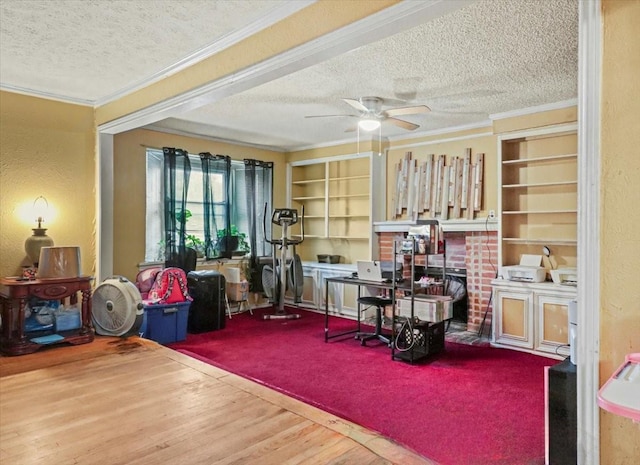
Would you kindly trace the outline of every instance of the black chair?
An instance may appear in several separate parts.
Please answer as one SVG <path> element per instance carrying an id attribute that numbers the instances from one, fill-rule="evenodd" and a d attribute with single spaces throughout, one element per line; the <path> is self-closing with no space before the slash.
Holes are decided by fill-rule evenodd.
<path id="1" fill-rule="evenodd" d="M 195 270 L 197 265 L 197 253 L 195 249 L 189 247 L 185 247 L 182 251 L 179 251 L 175 253 L 172 253 L 170 259 L 165 261 L 165 267 L 176 267 L 181 269 L 185 271 L 185 274 Z"/>
<path id="2" fill-rule="evenodd" d="M 383 309 L 387 306 L 392 304 L 392 300 L 388 298 L 376 296 L 367 296 L 358 298 L 358 304 L 364 305 L 368 307 L 376 307 L 375 328 L 373 333 L 358 332 L 355 337 L 361 341 L 361 345 L 366 346 L 366 342 L 372 340 L 378 340 L 388 345 L 392 342 L 389 336 L 382 333 Z"/>

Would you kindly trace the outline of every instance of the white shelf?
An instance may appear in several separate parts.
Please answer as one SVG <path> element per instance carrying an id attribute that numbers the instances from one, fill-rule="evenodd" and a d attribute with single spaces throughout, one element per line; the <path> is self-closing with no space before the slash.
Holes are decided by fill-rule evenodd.
<path id="1" fill-rule="evenodd" d="M 502 240 L 507 243 L 514 244 L 541 244 L 562 245 L 566 245 L 573 246 L 577 245 L 577 240 L 555 238 L 535 239 L 523 238 L 519 238 L 503 237 Z"/>
<path id="2" fill-rule="evenodd" d="M 323 200 L 326 198 L 323 196 L 310 196 L 308 197 L 292 197 L 291 201 L 292 200 L 296 201 L 305 200 Z"/>
<path id="3" fill-rule="evenodd" d="M 567 159 L 577 158 L 577 154 L 564 154 L 562 155 L 556 155 L 541 157 L 526 158 L 511 160 L 503 160 L 502 163 L 503 165 L 522 164 L 539 163 L 537 162 L 553 161 Z"/>
<path id="4" fill-rule="evenodd" d="M 354 175 L 356 176 L 337 177 L 329 178 L 329 181 L 338 181 L 353 180 L 364 179 L 368 179 L 371 177 L 368 175 Z"/>
<path id="5" fill-rule="evenodd" d="M 542 188 L 567 185 L 577 185 L 577 181 L 563 181 L 559 182 L 553 182 L 521 184 L 508 184 L 501 186 L 504 188 L 533 188 L 542 187 Z"/>
<path id="6" fill-rule="evenodd" d="M 523 210 L 521 211 L 502 211 L 502 215 L 518 215 L 541 214 L 546 215 L 551 214 L 568 214 L 577 213 L 577 210 L 556 210 L 534 211 Z"/>
<path id="7" fill-rule="evenodd" d="M 293 181 L 292 184 L 295 185 L 303 185 L 317 183 L 324 183 L 325 181 L 325 179 L 321 178 L 319 179 L 303 180 L 297 181 Z"/>
<path id="8" fill-rule="evenodd" d="M 333 219 L 337 218 L 342 219 L 355 219 L 362 218 L 364 219 L 369 218 L 369 214 L 350 215 L 346 214 L 336 215 L 330 214 L 330 218 Z"/>
<path id="9" fill-rule="evenodd" d="M 329 199 L 348 198 L 369 198 L 369 194 L 337 194 L 335 195 L 329 195 L 328 197 Z"/>

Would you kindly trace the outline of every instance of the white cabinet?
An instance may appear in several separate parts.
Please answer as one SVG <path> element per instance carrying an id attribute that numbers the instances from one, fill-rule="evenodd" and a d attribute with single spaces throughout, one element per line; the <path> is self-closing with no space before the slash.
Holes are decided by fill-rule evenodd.
<path id="1" fill-rule="evenodd" d="M 525 283 L 509 281 L 499 279 L 492 281 L 494 309 L 492 321 L 492 342 L 494 346 L 518 349 L 556 358 L 561 359 L 569 355 L 568 338 L 568 310 L 570 301 L 576 300 L 576 288 L 547 282 L 539 283 Z"/>
<path id="2" fill-rule="evenodd" d="M 314 310 L 320 311 L 324 313 L 325 307 L 326 285 L 326 278 L 331 277 L 341 277 L 351 275 L 356 269 L 356 265 L 342 264 L 330 264 L 314 262 L 303 262 L 303 270 L 304 286 L 301 305 Z M 356 318 L 357 312 L 357 286 L 348 286 L 338 283 L 329 283 L 328 295 L 329 303 L 329 313 L 335 315 Z M 287 297 L 291 303 L 292 296 L 288 294 Z"/>

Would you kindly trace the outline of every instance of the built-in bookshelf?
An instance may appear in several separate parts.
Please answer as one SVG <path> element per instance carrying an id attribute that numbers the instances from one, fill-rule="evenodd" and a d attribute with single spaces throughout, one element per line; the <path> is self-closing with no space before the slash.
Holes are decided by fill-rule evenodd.
<path id="1" fill-rule="evenodd" d="M 500 194 L 500 262 L 504 265 L 518 264 L 522 254 L 542 255 L 542 246 L 550 247 L 558 266 L 576 266 L 577 248 L 577 200 L 578 178 L 577 131 L 575 125 L 564 125 L 499 136 Z"/>
<path id="2" fill-rule="evenodd" d="M 361 258 L 369 255 L 372 226 L 371 208 L 371 154 L 352 155 L 292 162 L 288 166 L 288 200 L 290 207 L 301 211 L 304 205 L 305 217 L 305 243 L 301 248 L 305 259 L 314 260 L 316 253 L 327 253 L 341 248 L 345 251 L 349 249 L 345 243 L 362 249 L 359 253 Z"/>

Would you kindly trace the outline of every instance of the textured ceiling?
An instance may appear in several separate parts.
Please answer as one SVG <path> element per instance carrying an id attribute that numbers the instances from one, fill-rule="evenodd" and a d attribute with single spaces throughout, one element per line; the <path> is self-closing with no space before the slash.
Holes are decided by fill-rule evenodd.
<path id="1" fill-rule="evenodd" d="M 357 114 L 341 98 L 373 95 L 388 99 L 393 105 L 428 105 L 433 112 L 401 117 L 421 126 L 415 133 L 488 121 L 489 115 L 573 99 L 577 96 L 578 0 L 480 0 L 427 23 L 372 43 L 200 108 L 154 123 L 153 127 L 285 150 L 355 139 L 355 133 L 344 133 L 353 123 L 351 118 L 304 118 L 309 115 Z M 219 38 L 244 28 L 291 2 L 249 1 L 210 1 L 154 2 L 154 9 L 144 0 L 102 2 L 32 1 L 1 0 L 0 84 L 98 102 L 144 81 Z M 409 133 L 405 130 L 385 123 L 382 135 L 392 138 Z"/>

